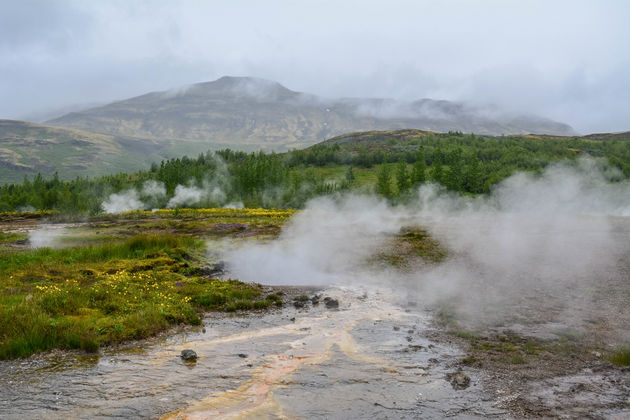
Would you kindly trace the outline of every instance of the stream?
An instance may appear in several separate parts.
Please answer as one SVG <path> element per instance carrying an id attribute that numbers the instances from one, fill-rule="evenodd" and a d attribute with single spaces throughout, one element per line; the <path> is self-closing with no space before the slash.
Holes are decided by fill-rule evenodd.
<path id="1" fill-rule="evenodd" d="M 489 418 L 505 418 L 507 413 L 495 407 L 491 398 L 483 392 L 480 379 L 470 372 L 470 385 L 465 389 L 454 389 L 446 375 L 457 371 L 455 363 L 462 355 L 458 349 L 430 341 L 425 335 L 429 328 L 429 316 L 415 308 L 405 308 L 385 289 L 353 287 L 322 289 L 318 294 L 340 300 L 339 309 L 328 309 L 324 302 L 301 310 L 287 304 L 283 309 L 243 315 L 210 314 L 204 321 L 205 327 L 116 348 L 104 349 L 97 356 L 76 352 L 52 352 L 21 360 L 0 362 L 0 419 L 54 419 L 145 418 L 190 419 L 219 418 L 320 419 Z M 182 349 L 193 349 L 198 355 L 196 362 L 185 362 L 179 356 Z"/>

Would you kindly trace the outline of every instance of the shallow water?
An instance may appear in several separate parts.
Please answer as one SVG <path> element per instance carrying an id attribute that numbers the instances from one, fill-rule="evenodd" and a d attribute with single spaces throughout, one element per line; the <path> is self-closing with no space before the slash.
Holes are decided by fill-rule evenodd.
<path id="1" fill-rule="evenodd" d="M 440 417 L 469 418 L 506 417 L 483 391 L 478 378 L 470 371 L 471 386 L 464 390 L 454 390 L 445 375 L 456 370 L 454 364 L 461 355 L 457 349 L 433 343 L 423 336 L 429 324 L 426 314 L 404 309 L 385 291 L 375 289 L 333 288 L 322 291 L 322 295 L 340 299 L 340 310 L 327 310 L 323 303 L 304 311 L 289 307 L 269 313 L 240 316 L 213 315 L 205 320 L 206 331 L 185 332 L 168 338 L 143 341 L 140 346 L 105 350 L 100 355 L 88 356 L 78 353 L 47 354 L 28 359 L 0 362 L 0 417 L 14 419 L 57 418 L 95 419 L 102 418 L 292 418 L 338 419 L 357 418 L 435 418 Z M 183 362 L 178 355 L 185 348 L 194 349 L 200 357 L 195 364 Z"/>

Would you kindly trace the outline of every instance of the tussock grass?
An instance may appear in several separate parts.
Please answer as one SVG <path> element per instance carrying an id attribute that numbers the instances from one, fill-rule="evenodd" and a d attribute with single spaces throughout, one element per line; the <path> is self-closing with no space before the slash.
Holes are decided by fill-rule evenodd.
<path id="1" fill-rule="evenodd" d="M 140 235 L 121 242 L 106 243 L 61 249 L 41 248 L 24 252 L 9 252 L 3 255 L 0 261 L 0 274 L 4 274 L 38 265 L 49 267 L 88 262 L 92 263 L 108 261 L 114 259 L 121 259 L 142 258 L 148 254 L 167 249 L 182 252 L 189 247 L 199 248 L 201 244 L 193 238 L 170 235 Z"/>
<path id="2" fill-rule="evenodd" d="M 608 356 L 608 360 L 617 365 L 622 366 L 630 366 L 630 347 L 625 347 L 620 349 L 619 349 L 613 353 Z"/>
<path id="3" fill-rule="evenodd" d="M 177 324 L 201 324 L 201 312 L 207 310 L 223 310 L 228 311 L 262 309 L 276 304 L 276 299 L 266 299 L 262 294 L 259 286 L 249 285 L 234 280 L 224 281 L 191 275 L 196 265 L 200 264 L 205 242 L 190 236 L 170 234 L 141 234 L 116 242 L 112 241 L 63 249 L 9 250 L 0 252 L 0 359 L 23 357 L 41 351 L 52 349 L 82 349 L 89 352 L 97 351 L 101 345 L 148 337 Z"/>

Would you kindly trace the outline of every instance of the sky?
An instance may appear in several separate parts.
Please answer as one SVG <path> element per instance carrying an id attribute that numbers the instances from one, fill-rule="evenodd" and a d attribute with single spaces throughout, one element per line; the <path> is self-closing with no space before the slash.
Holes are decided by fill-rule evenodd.
<path id="1" fill-rule="evenodd" d="M 146 93 L 219 78 L 223 75 L 260 77 L 277 81 L 291 89 L 328 97 L 384 97 L 408 100 L 426 98 L 451 100 L 484 105 L 493 104 L 506 111 L 540 115 L 570 124 L 580 133 L 626 131 L 630 128 L 630 0 L 380 0 L 267 0 L 183 1 L 151 0 L 0 0 L 0 118 L 39 118 L 46 113 L 81 105 L 105 103 Z"/>

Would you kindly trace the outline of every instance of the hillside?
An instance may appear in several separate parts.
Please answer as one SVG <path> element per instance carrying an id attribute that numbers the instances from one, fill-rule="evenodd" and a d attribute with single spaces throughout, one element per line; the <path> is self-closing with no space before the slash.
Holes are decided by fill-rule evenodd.
<path id="1" fill-rule="evenodd" d="M 569 137 L 524 135 L 520 136 L 485 136 L 457 133 L 438 133 L 415 130 L 349 133 L 308 148 L 282 153 L 246 153 L 241 151 L 225 150 L 196 156 L 171 159 L 148 170 L 137 169 L 112 176 L 85 178 L 63 182 L 38 179 L 22 185 L 0 185 L 0 212 L 28 208 L 75 213 L 117 212 L 122 210 L 185 207 L 234 207 L 301 208 L 312 197 L 349 191 L 379 194 L 389 199 L 403 201 L 413 196 L 413 191 L 423 182 L 429 181 L 443 184 L 447 189 L 466 194 L 481 194 L 490 192 L 495 184 L 519 171 L 542 172 L 551 164 L 562 161 L 567 165 L 581 157 L 592 157 L 600 168 L 606 168 L 606 180 L 619 181 L 630 178 L 630 133 L 620 133 L 604 140 L 573 136 Z"/>
<path id="2" fill-rule="evenodd" d="M 343 133 L 356 131 L 413 128 L 436 131 L 458 131 L 484 134 L 539 133 L 563 135 L 572 134 L 573 130 L 568 125 L 533 116 L 507 116 L 452 102 L 427 99 L 411 102 L 372 98 L 329 99 L 293 91 L 273 81 L 242 77 L 224 77 L 212 82 L 201 83 L 175 90 L 151 93 L 107 105 L 73 113 L 51 120 L 49 124 L 117 136 L 148 138 L 159 140 L 183 140 L 215 145 L 219 144 L 238 149 L 284 150 L 304 147 Z"/>
<path id="3" fill-rule="evenodd" d="M 61 179 L 69 179 L 79 176 L 96 176 L 122 172 L 131 172 L 150 165 L 154 161 L 174 156 L 180 150 L 174 151 L 171 143 L 163 142 L 159 144 L 150 140 L 91 133 L 84 131 L 43 125 L 22 121 L 0 120 L 0 184 L 21 182 L 25 175 L 30 177 L 39 173 L 48 178 L 57 171 Z"/>
<path id="4" fill-rule="evenodd" d="M 405 145 L 415 145 L 426 144 L 428 138 L 468 138 L 468 140 L 460 140 L 461 146 L 465 145 L 470 142 L 470 135 L 462 133 L 442 133 L 431 131 L 412 129 L 395 130 L 381 131 L 377 130 L 348 133 L 330 138 L 313 146 L 315 148 L 322 146 L 331 146 L 338 144 L 342 150 L 354 152 L 364 149 L 370 150 L 379 149 L 393 151 Z M 529 134 L 506 136 L 483 136 L 497 141 L 501 140 L 504 144 L 508 142 L 528 140 L 552 142 L 559 145 L 563 144 L 567 147 L 575 142 L 596 148 L 600 148 L 620 141 L 627 150 L 630 146 L 630 132 L 600 133 L 581 136 L 565 136 L 538 134 Z M 596 149 L 588 148 L 591 152 Z"/>

